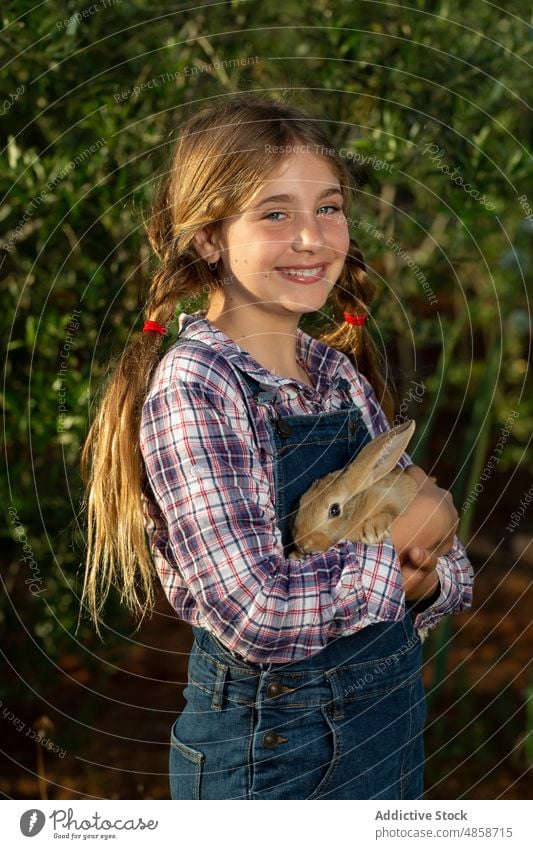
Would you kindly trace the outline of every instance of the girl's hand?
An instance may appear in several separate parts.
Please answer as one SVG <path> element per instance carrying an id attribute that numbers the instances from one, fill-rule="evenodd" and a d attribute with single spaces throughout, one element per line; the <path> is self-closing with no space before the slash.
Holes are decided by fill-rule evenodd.
<path id="1" fill-rule="evenodd" d="M 400 562 L 407 562 L 410 550 L 419 547 L 438 557 L 448 552 L 452 546 L 459 519 L 450 493 L 436 485 L 419 467 L 411 466 L 405 471 L 419 483 L 419 489 L 406 510 L 392 523 L 390 536 L 400 558 Z"/>
<path id="2" fill-rule="evenodd" d="M 439 583 L 439 578 L 436 568 L 438 556 L 420 547 L 416 547 L 409 552 L 409 559 L 401 567 L 401 572 L 404 585 L 405 596 L 408 601 L 420 601 L 425 598 L 429 598 L 436 590 Z"/>

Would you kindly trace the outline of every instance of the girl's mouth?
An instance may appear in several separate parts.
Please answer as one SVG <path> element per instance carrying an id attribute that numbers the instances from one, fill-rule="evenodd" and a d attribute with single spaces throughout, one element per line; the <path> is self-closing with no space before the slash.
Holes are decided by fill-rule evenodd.
<path id="1" fill-rule="evenodd" d="M 292 268 L 294 267 L 276 268 L 277 272 L 286 279 L 299 283 L 312 283 L 323 279 L 326 269 L 326 265 L 315 265 L 317 266 L 301 267 Z"/>

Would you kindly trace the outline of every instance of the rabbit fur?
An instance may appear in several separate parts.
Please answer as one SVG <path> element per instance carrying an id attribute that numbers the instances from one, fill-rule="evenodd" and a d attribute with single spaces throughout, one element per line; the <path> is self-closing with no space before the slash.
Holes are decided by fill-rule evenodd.
<path id="1" fill-rule="evenodd" d="M 301 555 L 323 552 L 340 540 L 347 539 L 373 544 L 382 541 L 389 533 L 392 522 L 403 510 L 417 491 L 416 481 L 400 469 L 394 468 L 410 440 L 415 428 L 415 422 L 410 420 L 377 437 L 365 445 L 352 462 L 343 469 L 334 471 L 314 482 L 301 497 L 292 526 L 293 540 L 297 549 L 294 553 L 295 559 L 301 559 Z"/>
<path id="2" fill-rule="evenodd" d="M 343 469 L 332 472 L 313 483 L 300 499 L 292 524 L 293 541 L 296 547 L 288 556 L 293 559 L 302 559 L 309 554 L 323 552 L 342 539 L 373 544 L 380 542 L 389 535 L 392 523 L 405 509 L 417 491 L 417 482 L 401 469 L 395 467 L 415 431 L 415 420 L 409 420 L 372 440 L 363 447 L 354 460 Z M 427 629 L 420 629 L 419 633 L 422 640 L 426 637 Z"/>

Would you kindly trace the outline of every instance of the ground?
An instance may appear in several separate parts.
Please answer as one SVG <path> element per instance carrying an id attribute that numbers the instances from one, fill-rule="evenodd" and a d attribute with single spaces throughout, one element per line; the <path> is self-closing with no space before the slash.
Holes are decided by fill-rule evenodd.
<path id="1" fill-rule="evenodd" d="M 175 618 L 161 593 L 154 616 L 134 635 L 113 650 L 102 647 L 98 653 L 104 662 L 91 671 L 83 661 L 83 653 L 62 658 L 61 671 L 35 702 L 11 708 L 25 725 L 21 730 L 4 717 L 2 723 L 6 759 L 0 775 L 0 790 L 6 798 L 102 799 L 169 798 L 167 771 L 169 728 L 184 704 L 181 694 L 186 681 L 187 657 L 192 641 L 192 630 Z M 473 541 L 468 550 L 477 573 L 474 610 L 449 618 L 453 624 L 442 684 L 436 693 L 433 684 L 439 648 L 437 631 L 425 644 L 424 679 L 430 702 L 425 741 L 427 758 L 425 799 L 527 799 L 532 797 L 533 773 L 525 747 L 528 668 L 531 659 L 533 590 L 530 578 L 533 552 L 530 538 L 500 547 L 486 537 Z M 60 746 L 60 752 L 46 751 L 27 730 L 42 715 L 46 734 Z"/>

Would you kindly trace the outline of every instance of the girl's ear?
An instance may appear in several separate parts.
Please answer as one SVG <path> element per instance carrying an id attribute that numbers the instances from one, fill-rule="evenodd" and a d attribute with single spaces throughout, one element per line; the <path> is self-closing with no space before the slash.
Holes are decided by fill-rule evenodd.
<path id="1" fill-rule="evenodd" d="M 193 238 L 193 243 L 200 257 L 209 263 L 216 263 L 220 259 L 221 253 L 216 241 L 213 228 L 206 226 L 197 232 Z"/>

